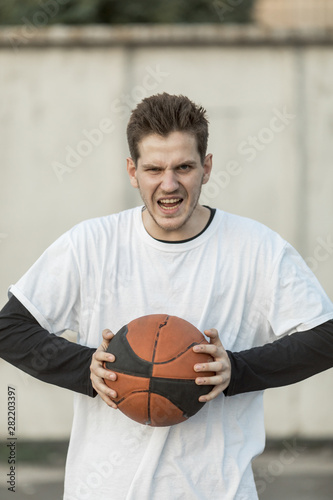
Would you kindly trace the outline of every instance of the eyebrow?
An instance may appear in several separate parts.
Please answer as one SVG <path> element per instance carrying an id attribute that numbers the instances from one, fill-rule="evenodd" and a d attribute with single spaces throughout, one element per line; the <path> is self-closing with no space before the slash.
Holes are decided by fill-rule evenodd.
<path id="1" fill-rule="evenodd" d="M 175 165 L 173 168 L 176 168 L 180 166 L 185 165 L 196 166 L 197 164 L 198 163 L 194 160 L 185 160 Z M 142 165 L 142 168 L 147 169 L 152 167 L 155 168 L 165 168 L 162 166 L 157 164 L 151 163 L 147 163 Z"/>

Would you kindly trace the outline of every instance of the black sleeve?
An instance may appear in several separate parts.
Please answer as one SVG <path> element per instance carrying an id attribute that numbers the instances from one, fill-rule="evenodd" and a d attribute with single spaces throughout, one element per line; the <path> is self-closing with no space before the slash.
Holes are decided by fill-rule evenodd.
<path id="1" fill-rule="evenodd" d="M 38 379 L 79 393 L 94 397 L 96 393 L 92 386 L 90 379 L 90 367 L 91 359 L 94 349 L 79 345 L 50 333 L 42 327 L 23 305 L 13 295 L 0 313 L 0 357 L 20 369 Z"/>
<path id="2" fill-rule="evenodd" d="M 227 351 L 231 364 L 231 380 L 229 386 L 224 392 L 225 396 L 230 396 L 242 393 L 289 385 L 303 380 L 316 374 L 333 367 L 333 319 L 313 329 L 303 332 L 298 332 L 284 337 L 272 343 L 236 353 Z"/>

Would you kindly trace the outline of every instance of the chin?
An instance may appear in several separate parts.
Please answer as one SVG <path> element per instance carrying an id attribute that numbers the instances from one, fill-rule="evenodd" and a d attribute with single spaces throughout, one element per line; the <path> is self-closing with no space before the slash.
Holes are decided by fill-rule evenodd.
<path id="1" fill-rule="evenodd" d="M 186 222 L 186 220 L 184 220 L 178 221 L 169 219 L 170 220 L 161 219 L 156 221 L 161 229 L 169 233 L 175 231 L 179 230 L 183 227 Z"/>

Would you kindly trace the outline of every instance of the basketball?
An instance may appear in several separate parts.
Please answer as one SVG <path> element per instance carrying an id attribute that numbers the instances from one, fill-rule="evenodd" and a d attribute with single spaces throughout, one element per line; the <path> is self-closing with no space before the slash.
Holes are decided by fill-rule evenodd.
<path id="1" fill-rule="evenodd" d="M 104 380 L 106 384 L 117 392 L 117 396 L 114 400 L 120 410 L 128 417 L 139 423 L 155 427 L 170 426 L 184 421 L 198 412 L 206 404 L 198 401 L 199 397 L 210 392 L 214 386 L 200 386 L 195 383 L 195 378 L 199 375 L 194 370 L 194 364 L 214 361 L 210 355 L 203 353 L 195 353 L 192 348 L 195 344 L 207 344 L 206 339 L 197 328 L 190 323 L 178 317 L 165 314 L 154 314 L 135 319 L 120 329 L 110 342 L 108 349 L 115 357 L 115 361 L 105 363 L 105 367 L 117 374 L 117 381 Z M 200 372 L 200 376 L 214 376 L 213 372 Z"/>

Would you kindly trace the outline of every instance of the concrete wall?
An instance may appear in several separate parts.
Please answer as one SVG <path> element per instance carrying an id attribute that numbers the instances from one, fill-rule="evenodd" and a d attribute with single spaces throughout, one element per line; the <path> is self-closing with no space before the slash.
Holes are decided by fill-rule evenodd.
<path id="1" fill-rule="evenodd" d="M 207 108 L 211 125 L 209 149 L 214 155 L 214 174 L 203 192 L 202 201 L 225 210 L 257 219 L 277 231 L 294 245 L 307 261 L 333 300 L 332 157 L 333 94 L 332 90 L 333 64 L 332 41 L 328 35 L 269 32 L 253 27 L 239 29 L 216 26 L 185 27 L 53 28 L 35 31 L 27 25 L 15 30 L 8 28 L 0 32 L 1 163 L 0 168 L 0 303 L 5 304 L 7 287 L 16 281 L 55 238 L 79 221 L 134 206 L 139 202 L 136 192 L 130 187 L 125 169 L 126 152 L 125 129 L 130 109 L 145 96 L 158 92 L 183 93 Z M 18 432 L 22 439 L 67 438 L 70 432 L 72 413 L 72 396 L 70 392 L 38 382 L 0 360 L 0 390 L 1 398 L 0 437 L 7 433 L 5 405 L 7 385 L 16 385 L 18 394 Z M 332 370 L 289 388 L 267 391 L 265 398 L 267 431 L 270 438 L 292 435 L 319 438 L 333 437 L 331 388 Z"/>

